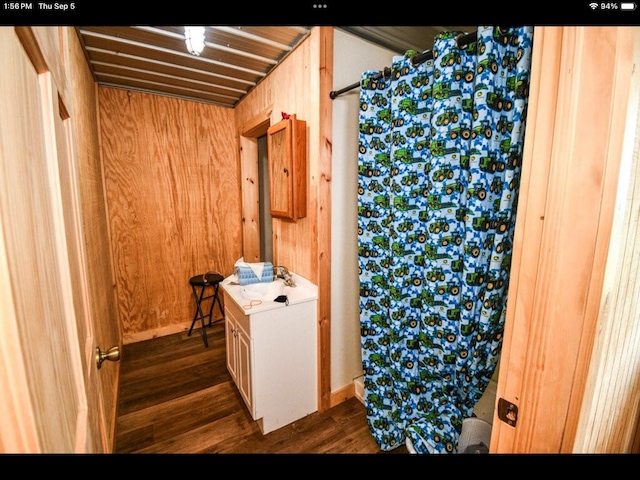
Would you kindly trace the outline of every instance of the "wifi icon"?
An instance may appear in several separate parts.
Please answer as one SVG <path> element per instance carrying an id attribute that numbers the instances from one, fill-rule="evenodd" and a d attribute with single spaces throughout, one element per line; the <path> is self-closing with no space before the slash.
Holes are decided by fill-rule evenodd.
<path id="1" fill-rule="evenodd" d="M 594 2 L 592 3 L 589 4 L 589 5 L 592 10 L 594 10 L 598 8 L 598 3 Z"/>

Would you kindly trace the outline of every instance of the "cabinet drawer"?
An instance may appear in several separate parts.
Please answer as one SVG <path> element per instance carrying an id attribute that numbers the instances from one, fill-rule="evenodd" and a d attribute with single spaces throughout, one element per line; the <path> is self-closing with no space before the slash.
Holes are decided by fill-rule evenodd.
<path id="1" fill-rule="evenodd" d="M 225 303 L 225 308 L 228 315 L 232 316 L 234 321 L 250 336 L 250 325 L 249 316 L 245 313 L 243 309 L 236 304 L 231 298 L 229 301 Z"/>

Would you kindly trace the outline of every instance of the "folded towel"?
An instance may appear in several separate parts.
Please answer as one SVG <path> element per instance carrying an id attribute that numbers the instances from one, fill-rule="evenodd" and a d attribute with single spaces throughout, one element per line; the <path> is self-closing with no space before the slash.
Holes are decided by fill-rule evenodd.
<path id="1" fill-rule="evenodd" d="M 268 282 L 274 281 L 274 274 L 272 262 L 259 262 L 251 263 L 243 262 L 241 258 L 235 265 L 234 273 L 236 276 L 240 285 L 246 285 L 255 283 Z"/>

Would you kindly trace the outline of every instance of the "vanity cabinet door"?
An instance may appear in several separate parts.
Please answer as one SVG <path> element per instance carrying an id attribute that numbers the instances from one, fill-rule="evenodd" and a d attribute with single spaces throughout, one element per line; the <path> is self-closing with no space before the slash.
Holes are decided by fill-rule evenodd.
<path id="1" fill-rule="evenodd" d="M 249 317 L 245 315 L 235 306 L 233 302 L 229 302 L 229 305 L 225 304 L 226 325 L 225 325 L 227 368 L 240 392 L 253 418 L 256 419 L 255 410 L 253 399 L 252 362 L 252 354 L 251 341 L 249 327 Z"/>
<path id="2" fill-rule="evenodd" d="M 306 122 L 297 119 L 295 115 L 291 116 L 270 127 L 267 133 L 267 140 L 269 171 L 270 214 L 274 217 L 295 220 L 306 216 L 307 192 L 306 143 Z"/>

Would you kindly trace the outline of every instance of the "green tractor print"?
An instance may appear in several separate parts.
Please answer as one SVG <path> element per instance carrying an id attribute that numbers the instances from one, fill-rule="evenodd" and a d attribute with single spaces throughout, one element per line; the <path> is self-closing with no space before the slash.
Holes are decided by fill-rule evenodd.
<path id="1" fill-rule="evenodd" d="M 444 140 L 433 140 L 429 145 L 430 153 L 435 157 L 441 157 L 458 152 L 458 148 L 454 147 L 446 148 Z"/>
<path id="2" fill-rule="evenodd" d="M 407 211 L 414 210 L 419 208 L 419 206 L 414 204 L 410 203 L 408 199 L 404 197 L 394 197 L 394 203 L 393 201 L 394 207 L 398 210 L 403 211 Z"/>
<path id="3" fill-rule="evenodd" d="M 508 120 L 506 116 L 502 115 L 498 121 L 496 126 L 497 130 L 498 131 L 503 134 L 510 133 L 513 131 L 514 123 L 513 121 Z"/>
<path id="4" fill-rule="evenodd" d="M 427 326 L 432 327 L 438 326 L 442 326 L 442 321 L 439 315 L 429 315 L 425 317 L 424 321 Z"/>
<path id="5" fill-rule="evenodd" d="M 414 227 L 414 222 L 410 219 L 406 219 L 399 223 L 397 227 L 398 231 L 403 232 L 412 231 Z"/>
<path id="6" fill-rule="evenodd" d="M 406 112 L 410 114 L 410 115 L 414 115 L 418 113 L 417 102 L 411 98 L 403 98 L 398 105 L 398 112 Z"/>
<path id="7" fill-rule="evenodd" d="M 443 67 L 452 66 L 456 64 L 460 64 L 461 62 L 461 55 L 459 52 L 455 51 L 447 54 L 443 56 L 440 60 L 440 66 Z"/>
<path id="8" fill-rule="evenodd" d="M 445 220 L 439 220 L 432 222 L 429 226 L 429 232 L 437 234 L 443 231 L 445 232 L 449 230 L 449 225 L 447 221 Z"/>
<path id="9" fill-rule="evenodd" d="M 419 156 L 417 157 L 413 157 L 413 151 L 406 148 L 397 149 L 394 153 L 394 160 L 406 164 L 412 164 L 424 162 L 423 158 Z"/>
<path id="10" fill-rule="evenodd" d="M 406 143 L 406 139 L 404 135 L 399 131 L 394 131 L 391 138 L 391 144 L 392 142 L 394 146 L 404 145 Z M 389 141 L 389 139 L 386 140 Z"/>
<path id="11" fill-rule="evenodd" d="M 380 93 L 377 93 L 373 95 L 373 96 L 370 103 L 379 107 L 384 107 L 388 104 L 388 100 L 387 99 L 384 95 Z"/>
<path id="12" fill-rule="evenodd" d="M 447 82 L 441 82 L 435 84 L 433 88 L 433 95 L 434 99 L 439 100 L 444 100 L 449 98 L 461 96 L 461 90 L 451 90 L 451 84 Z"/>
<path id="13" fill-rule="evenodd" d="M 439 196 L 434 194 L 428 194 L 427 199 L 428 207 L 433 210 L 441 210 L 455 207 L 457 203 L 451 202 L 442 202 Z M 419 219 L 425 222 L 428 218 L 428 211 L 422 209 L 419 214 Z"/>
<path id="14" fill-rule="evenodd" d="M 377 195 L 372 199 L 374 200 L 374 204 L 379 207 L 382 208 L 388 209 L 390 205 L 390 201 L 388 196 L 386 195 Z"/>
<path id="15" fill-rule="evenodd" d="M 420 180 L 417 174 L 412 172 L 402 177 L 401 181 L 400 183 L 405 186 L 417 185 L 420 181 Z"/>
<path id="16" fill-rule="evenodd" d="M 433 260 L 448 258 L 448 254 L 446 253 L 438 253 L 437 248 L 432 245 L 426 245 L 425 248 L 425 255 L 428 259 Z"/>
<path id="17" fill-rule="evenodd" d="M 445 126 L 451 123 L 456 123 L 458 120 L 458 114 L 455 108 L 452 107 L 448 108 L 436 118 L 436 125 L 441 126 Z"/>
<path id="18" fill-rule="evenodd" d="M 411 80 L 411 85 L 416 88 L 419 88 L 423 86 L 427 86 L 429 83 L 429 79 L 428 75 L 421 73 L 422 74 L 415 75 Z"/>
<path id="19" fill-rule="evenodd" d="M 508 71 L 512 71 L 517 65 L 517 61 L 518 61 L 515 54 L 511 51 L 506 51 L 503 57 L 502 58 L 502 67 L 508 70 Z"/>
<path id="20" fill-rule="evenodd" d="M 452 179 L 454 176 L 454 171 L 451 167 L 447 166 L 444 167 L 439 169 L 433 172 L 432 177 L 434 181 L 442 182 L 446 179 Z"/>
<path id="21" fill-rule="evenodd" d="M 445 275 L 443 269 L 439 267 L 437 267 L 427 272 L 425 276 L 430 282 L 443 281 L 445 280 Z"/>
<path id="22" fill-rule="evenodd" d="M 383 167 L 390 167 L 391 165 L 391 158 L 389 152 L 379 152 L 374 155 L 374 161 L 375 165 Z M 380 169 L 378 168 L 375 170 L 379 173 L 375 176 L 380 176 Z"/>
<path id="23" fill-rule="evenodd" d="M 361 124 L 360 125 L 360 133 L 363 134 L 371 135 L 375 133 L 382 133 L 382 127 L 377 124 L 377 123 L 370 119 L 365 122 Z"/>
<path id="24" fill-rule="evenodd" d="M 484 275 L 480 272 L 472 272 L 468 273 L 465 279 L 466 283 L 471 286 L 478 286 L 483 285 L 485 279 Z"/>
<path id="25" fill-rule="evenodd" d="M 497 156 L 493 151 L 489 155 L 481 156 L 479 159 L 479 167 L 481 171 L 489 173 L 494 173 L 498 168 Z"/>
<path id="26" fill-rule="evenodd" d="M 473 139 L 480 135 L 484 135 L 488 139 L 492 138 L 493 132 L 490 124 L 488 120 L 482 120 L 478 125 L 474 126 L 471 135 Z"/>
<path id="27" fill-rule="evenodd" d="M 358 172 L 360 176 L 373 177 L 373 176 L 377 177 L 380 176 L 381 172 L 379 168 L 374 167 L 370 164 L 364 164 L 359 166 L 359 172 Z"/>
<path id="28" fill-rule="evenodd" d="M 504 253 L 502 252 L 508 251 L 512 248 L 512 244 L 510 240 L 508 238 L 504 238 L 502 242 L 498 243 L 495 248 L 497 253 Z"/>
<path id="29" fill-rule="evenodd" d="M 358 247 L 359 252 L 358 250 L 359 257 L 366 258 L 374 258 L 378 256 L 378 252 L 375 250 L 369 247 L 362 245 Z"/>
<path id="30" fill-rule="evenodd" d="M 365 270 L 373 273 L 377 273 L 381 272 L 381 268 L 378 264 L 378 263 L 371 260 L 370 259 L 365 266 Z"/>
<path id="31" fill-rule="evenodd" d="M 376 115 L 376 119 L 377 119 L 379 123 L 378 128 L 374 132 L 379 134 L 382 133 L 383 129 L 382 125 L 391 123 L 391 111 L 388 109 L 382 109 L 384 110 L 379 110 Z"/>
<path id="32" fill-rule="evenodd" d="M 428 148 L 429 144 L 429 140 L 425 138 L 426 139 L 422 139 L 417 142 L 416 143 L 414 147 L 417 151 L 420 151 L 424 149 Z"/>
<path id="33" fill-rule="evenodd" d="M 493 74 L 497 73 L 499 65 L 494 54 L 490 54 L 478 63 L 476 70 L 479 75 L 486 69 L 490 70 Z"/>
<path id="34" fill-rule="evenodd" d="M 404 243 L 396 242 L 392 244 L 392 251 L 393 255 L 398 256 L 404 256 L 412 254 L 416 253 L 412 250 L 407 249 L 404 247 L 406 247 Z"/>
<path id="35" fill-rule="evenodd" d="M 474 218 L 472 224 L 473 229 L 477 231 L 482 231 L 484 232 L 488 231 L 491 226 L 491 221 L 489 217 L 485 216 L 481 216 Z"/>
<path id="36" fill-rule="evenodd" d="M 503 279 L 490 277 L 487 281 L 487 286 L 486 284 L 487 291 L 491 291 L 492 290 L 501 288 L 504 284 L 504 280 Z"/>
<path id="37" fill-rule="evenodd" d="M 487 193 L 484 187 L 481 183 L 475 183 L 473 186 L 467 189 L 467 195 L 466 195 L 468 200 L 472 198 L 472 197 L 476 197 L 481 200 L 485 199 L 487 195 Z"/>
<path id="38" fill-rule="evenodd" d="M 364 90 L 375 90 L 379 88 L 383 88 L 383 83 L 378 83 L 378 79 L 370 78 L 365 78 L 362 83 L 361 88 Z"/>
<path id="39" fill-rule="evenodd" d="M 410 296 L 408 293 L 404 293 L 400 288 L 393 286 L 389 288 L 389 290 L 390 296 L 393 300 L 398 301 L 404 300 Z"/>
<path id="40" fill-rule="evenodd" d="M 514 75 L 507 78 L 507 91 L 511 92 L 515 92 L 515 99 L 523 99 L 528 97 L 529 93 L 529 76 L 528 72 L 523 72 L 516 75 Z"/>
<path id="41" fill-rule="evenodd" d="M 424 135 L 424 127 L 421 125 L 416 125 L 408 128 L 406 133 L 408 134 L 406 135 L 412 138 L 420 137 Z"/>
<path id="42" fill-rule="evenodd" d="M 460 126 L 455 128 L 451 129 L 449 133 L 450 139 L 453 140 L 461 136 L 464 140 L 468 140 L 472 135 L 472 131 L 468 124 L 461 124 Z"/>
<path id="43" fill-rule="evenodd" d="M 459 81 L 463 78 L 466 83 L 470 83 L 473 81 L 475 77 L 475 73 L 473 70 L 465 69 L 459 69 L 454 72 L 454 77 L 455 81 Z"/>
<path id="44" fill-rule="evenodd" d="M 495 221 L 495 227 L 496 231 L 500 233 L 504 233 L 511 227 L 512 223 L 511 216 L 507 213 L 502 213 L 498 215 Z"/>
<path id="45" fill-rule="evenodd" d="M 466 254 L 470 254 L 472 257 L 476 258 L 480 255 L 481 251 L 481 249 L 477 242 L 473 241 L 470 241 L 465 244 L 464 250 Z"/>
<path id="46" fill-rule="evenodd" d="M 459 235 L 448 235 L 450 236 L 442 237 L 440 240 L 441 245 L 446 247 L 446 246 L 450 244 L 461 245 L 462 241 L 462 237 Z"/>
<path id="47" fill-rule="evenodd" d="M 399 68 L 393 70 L 393 78 L 397 80 L 398 79 L 402 76 L 408 75 L 409 71 L 409 67 L 405 65 L 404 65 Z"/>
<path id="48" fill-rule="evenodd" d="M 464 191 L 464 187 L 461 182 L 457 181 L 456 182 L 445 185 L 444 190 L 444 191 L 446 195 L 450 195 L 455 192 L 461 193 Z"/>
<path id="49" fill-rule="evenodd" d="M 464 264 L 462 259 L 458 257 L 458 259 L 452 261 L 451 264 L 451 268 L 452 272 L 462 272 Z"/>
<path id="50" fill-rule="evenodd" d="M 394 89 L 394 95 L 397 96 L 405 95 L 411 92 L 411 86 L 404 80 L 400 81 L 400 83 L 399 81 Z"/>
<path id="51" fill-rule="evenodd" d="M 373 137 L 369 143 L 369 147 L 372 149 L 380 151 L 380 150 L 384 150 L 386 147 L 385 143 L 378 137 Z"/>
<path id="52" fill-rule="evenodd" d="M 362 206 L 358 206 L 358 216 L 366 218 L 371 218 L 371 217 L 375 218 L 379 217 L 379 213 L 378 210 L 376 210 L 368 206 L 360 205 Z"/>
<path id="53" fill-rule="evenodd" d="M 490 192 L 497 194 L 501 192 L 503 187 L 504 183 L 501 178 L 497 177 L 495 177 L 492 182 L 490 186 Z M 497 209 L 495 210 L 499 209 L 499 205 Z"/>
<path id="54" fill-rule="evenodd" d="M 448 282 L 445 284 L 440 284 L 436 286 L 436 290 L 439 295 L 443 295 L 446 293 L 448 293 L 455 296 L 460 292 L 459 287 L 457 283 L 455 282 Z"/>
<path id="55" fill-rule="evenodd" d="M 367 189 L 368 190 L 377 193 L 384 191 L 384 187 L 375 179 L 374 179 L 369 182 Z"/>
<path id="56" fill-rule="evenodd" d="M 438 306 L 445 305 L 445 301 L 436 300 L 434 294 L 431 292 L 423 290 L 422 296 L 423 302 L 424 303 L 429 306 L 433 307 L 434 306 Z"/>

